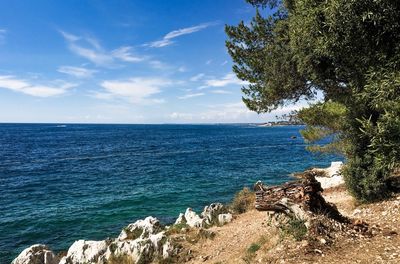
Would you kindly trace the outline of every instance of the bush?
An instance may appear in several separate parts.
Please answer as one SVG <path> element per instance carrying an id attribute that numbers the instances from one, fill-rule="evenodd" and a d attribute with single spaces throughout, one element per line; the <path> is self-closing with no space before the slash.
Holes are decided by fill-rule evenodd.
<path id="1" fill-rule="evenodd" d="M 252 243 L 248 249 L 247 250 L 248 253 L 254 253 L 258 251 L 261 247 L 260 245 L 256 243 Z"/>
<path id="2" fill-rule="evenodd" d="M 303 240 L 307 233 L 307 228 L 305 225 L 305 221 L 299 219 L 293 218 L 289 220 L 288 223 L 282 226 L 281 225 L 281 230 L 284 235 L 289 235 L 293 237 L 296 241 L 300 241 Z"/>
<path id="3" fill-rule="evenodd" d="M 347 188 L 354 197 L 360 202 L 367 202 L 380 200 L 386 198 L 389 194 L 388 185 L 387 187 L 386 180 L 389 175 L 389 171 L 387 168 L 378 166 L 372 162 L 366 161 L 368 158 L 353 157 L 348 163 L 345 168 L 343 172 L 345 181 Z"/>
<path id="4" fill-rule="evenodd" d="M 352 112 L 353 118 L 349 124 L 348 139 L 352 143 L 349 149 L 349 160 L 344 173 L 346 184 L 350 192 L 361 202 L 368 202 L 378 200 L 385 198 L 390 194 L 388 186 L 389 184 L 388 180 L 400 163 L 400 72 L 396 69 L 387 69 L 383 70 L 377 70 L 369 75 L 367 84 L 364 89 L 355 96 L 355 107 Z"/>
<path id="5" fill-rule="evenodd" d="M 255 193 L 251 191 L 250 190 L 250 189 L 246 187 L 237 193 L 236 193 L 234 198 L 230 205 L 231 210 L 235 213 L 236 213 L 240 214 L 245 212 L 254 207 L 255 199 Z"/>

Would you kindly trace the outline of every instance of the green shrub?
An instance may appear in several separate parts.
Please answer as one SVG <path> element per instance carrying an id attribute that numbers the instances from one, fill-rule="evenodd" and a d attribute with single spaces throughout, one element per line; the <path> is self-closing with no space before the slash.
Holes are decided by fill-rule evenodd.
<path id="1" fill-rule="evenodd" d="M 245 212 L 254 207 L 255 199 L 255 193 L 251 191 L 250 190 L 250 189 L 246 187 L 237 193 L 236 193 L 234 198 L 230 205 L 231 210 L 236 213 L 240 214 Z"/>
<path id="2" fill-rule="evenodd" d="M 303 240 L 307 233 L 307 228 L 305 225 L 305 221 L 294 218 L 293 218 L 289 220 L 288 223 L 282 226 L 281 225 L 281 230 L 284 235 L 289 235 L 293 237 L 296 241 L 300 241 Z"/>
<path id="3" fill-rule="evenodd" d="M 258 251 L 261 247 L 260 245 L 256 243 L 252 243 L 248 249 L 247 250 L 248 253 L 254 253 Z"/>

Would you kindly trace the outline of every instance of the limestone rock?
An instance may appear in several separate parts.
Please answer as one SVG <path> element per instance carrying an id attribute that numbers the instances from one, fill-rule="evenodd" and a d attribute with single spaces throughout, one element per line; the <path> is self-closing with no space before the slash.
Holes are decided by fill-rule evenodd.
<path id="1" fill-rule="evenodd" d="M 125 228 L 123 229 L 118 238 L 120 240 L 132 239 L 148 237 L 150 234 L 154 234 L 159 232 L 163 229 L 158 219 L 150 216 L 142 220 L 138 220 L 134 223 L 130 224 Z"/>
<path id="2" fill-rule="evenodd" d="M 59 260 L 55 255 L 47 246 L 40 244 L 36 244 L 27 248 L 20 253 L 17 258 L 15 258 L 12 262 L 12 264 L 58 264 Z"/>
<path id="3" fill-rule="evenodd" d="M 124 257 L 128 258 L 135 263 L 150 263 L 154 258 L 158 256 L 162 256 L 166 255 L 168 257 L 170 253 L 173 249 L 171 249 L 172 245 L 163 232 L 160 232 L 156 234 L 151 234 L 147 236 L 140 237 L 136 239 L 116 240 L 111 243 L 108 247 L 104 257 L 106 260 L 118 257 Z"/>
<path id="4" fill-rule="evenodd" d="M 202 217 L 207 225 L 211 225 L 218 222 L 218 216 L 221 214 L 227 213 L 228 210 L 227 209 L 223 204 L 219 203 L 213 203 L 208 206 L 206 206 L 201 214 Z"/>
<path id="5" fill-rule="evenodd" d="M 189 207 L 186 211 L 184 216 L 186 220 L 187 225 L 191 227 L 203 227 L 205 223 L 205 220 L 202 218 L 195 212 L 190 208 Z"/>
<path id="6" fill-rule="evenodd" d="M 225 214 L 219 214 L 218 217 L 218 223 L 221 225 L 225 225 L 223 224 L 230 223 L 232 221 L 233 217 L 231 213 L 227 213 Z"/>
<path id="7" fill-rule="evenodd" d="M 186 224 L 187 222 L 185 217 L 183 213 L 180 213 L 178 217 L 175 222 L 175 225 L 180 224 Z"/>
<path id="8" fill-rule="evenodd" d="M 74 242 L 68 250 L 67 256 L 63 258 L 60 262 L 60 264 L 76 264 L 97 263 L 102 255 L 106 252 L 108 245 L 108 241 L 95 241 L 79 240 Z"/>

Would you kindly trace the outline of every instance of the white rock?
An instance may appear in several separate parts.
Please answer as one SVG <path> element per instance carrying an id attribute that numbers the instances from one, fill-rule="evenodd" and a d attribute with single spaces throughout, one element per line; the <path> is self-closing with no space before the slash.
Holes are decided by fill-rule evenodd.
<path id="1" fill-rule="evenodd" d="M 134 223 L 130 224 L 125 228 L 123 229 L 118 238 L 120 240 L 132 239 L 148 237 L 150 234 L 154 234 L 160 232 L 162 228 L 160 223 L 159 220 L 153 217 L 149 216 L 143 220 L 138 220 Z"/>
<path id="2" fill-rule="evenodd" d="M 129 256 L 135 263 L 139 262 L 141 258 L 148 258 L 150 254 L 152 255 L 153 252 L 150 252 L 151 245 L 151 241 L 149 239 L 145 239 L 137 238 L 139 239 L 121 241 L 117 240 L 110 244 L 105 255 L 105 259 L 109 259 L 113 256 L 119 256 L 117 257 L 125 256 Z"/>
<path id="3" fill-rule="evenodd" d="M 222 214 L 227 212 L 227 209 L 223 204 L 219 203 L 213 203 L 208 206 L 206 206 L 201 214 L 201 217 L 206 221 L 204 222 L 208 225 L 210 225 L 217 222 L 218 220 L 218 215 Z"/>
<path id="4" fill-rule="evenodd" d="M 345 183 L 344 182 L 343 177 L 339 175 L 334 175 L 336 176 L 328 177 L 315 177 L 317 181 L 318 181 L 321 183 L 321 187 L 324 189 L 335 187 Z"/>
<path id="5" fill-rule="evenodd" d="M 341 175 L 340 171 L 341 171 L 343 164 L 343 162 L 339 161 L 335 162 L 331 162 L 331 166 L 325 169 L 326 172 L 328 177 L 339 176 Z"/>
<path id="6" fill-rule="evenodd" d="M 360 214 L 363 212 L 361 210 L 357 208 L 357 210 L 356 208 L 353 212 L 353 216 L 355 216 Z"/>
<path id="7" fill-rule="evenodd" d="M 108 245 L 107 241 L 94 241 L 78 240 L 73 243 L 69 249 L 66 257 L 64 263 L 78 264 L 89 263 L 97 263 L 98 259 L 106 252 Z"/>
<path id="8" fill-rule="evenodd" d="M 170 241 L 169 240 L 163 245 L 162 254 L 163 258 L 165 259 L 171 256 L 172 255 L 174 251 L 174 247 Z"/>
<path id="9" fill-rule="evenodd" d="M 183 213 L 180 213 L 178 217 L 175 222 L 175 225 L 180 224 L 186 224 L 186 222 L 187 222 L 185 217 Z"/>
<path id="10" fill-rule="evenodd" d="M 205 223 L 204 219 L 203 219 L 190 208 L 189 207 L 186 211 L 184 216 L 187 222 L 187 225 L 191 227 L 203 227 Z"/>
<path id="11" fill-rule="evenodd" d="M 225 214 L 219 214 L 218 217 L 218 223 L 221 225 L 225 225 L 223 224 L 229 223 L 231 222 L 233 217 L 231 213 L 227 213 Z"/>
<path id="12" fill-rule="evenodd" d="M 40 244 L 36 244 L 27 248 L 20 253 L 17 258 L 15 258 L 12 262 L 12 264 L 56 264 L 60 261 L 59 260 L 55 255 L 47 246 Z"/>

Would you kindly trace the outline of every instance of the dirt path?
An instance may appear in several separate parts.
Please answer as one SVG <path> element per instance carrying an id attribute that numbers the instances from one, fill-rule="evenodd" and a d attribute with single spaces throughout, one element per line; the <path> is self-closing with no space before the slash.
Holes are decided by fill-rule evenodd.
<path id="1" fill-rule="evenodd" d="M 276 230 L 268 224 L 267 212 L 259 212 L 254 210 L 238 216 L 233 222 L 224 226 L 211 228 L 216 234 L 214 239 L 202 240 L 190 247 L 194 254 L 194 258 L 189 263 L 267 263 L 338 263 L 342 264 L 349 263 L 366 263 L 370 264 L 377 263 L 400 263 L 400 195 L 387 201 L 356 207 L 350 195 L 342 188 L 336 188 L 323 193 L 327 200 L 336 204 L 341 213 L 352 218 L 362 219 L 377 230 L 372 237 L 341 238 L 332 245 L 324 245 L 312 252 L 305 251 L 306 241 L 295 241 L 291 239 L 282 240 Z M 256 250 L 249 249 L 254 242 L 261 247 Z"/>

